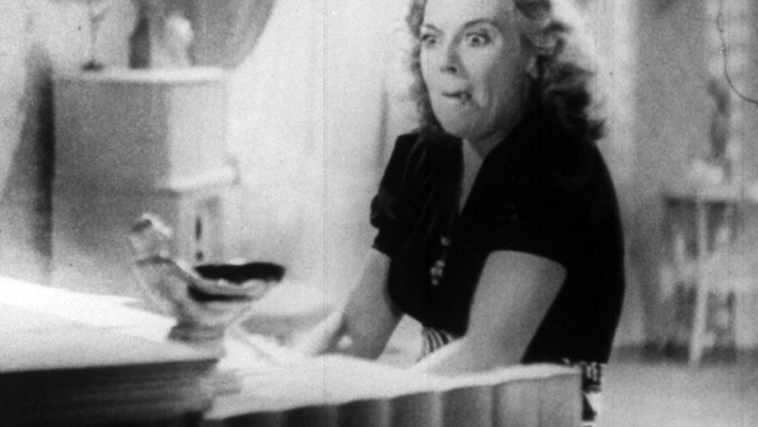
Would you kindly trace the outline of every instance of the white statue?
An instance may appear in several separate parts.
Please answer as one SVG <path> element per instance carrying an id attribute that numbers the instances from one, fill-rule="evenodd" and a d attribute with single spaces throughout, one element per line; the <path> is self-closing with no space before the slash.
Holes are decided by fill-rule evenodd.
<path id="1" fill-rule="evenodd" d="M 165 3 L 157 0 L 134 0 L 138 13 L 135 28 L 130 38 L 130 67 L 135 68 L 177 68 L 191 66 L 190 49 L 194 35 L 190 21 L 179 11 L 169 11 Z"/>

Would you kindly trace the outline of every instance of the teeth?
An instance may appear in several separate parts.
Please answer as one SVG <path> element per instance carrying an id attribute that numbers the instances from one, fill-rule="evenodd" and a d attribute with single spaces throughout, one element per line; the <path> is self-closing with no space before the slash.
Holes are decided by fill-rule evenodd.
<path id="1" fill-rule="evenodd" d="M 454 92 L 450 93 L 444 94 L 445 96 L 453 98 L 456 98 L 462 101 L 469 101 L 471 98 L 471 94 L 467 92 Z"/>
<path id="2" fill-rule="evenodd" d="M 458 99 L 461 102 L 467 102 L 471 99 L 471 95 L 468 93 L 459 93 L 454 95 L 454 97 Z"/>

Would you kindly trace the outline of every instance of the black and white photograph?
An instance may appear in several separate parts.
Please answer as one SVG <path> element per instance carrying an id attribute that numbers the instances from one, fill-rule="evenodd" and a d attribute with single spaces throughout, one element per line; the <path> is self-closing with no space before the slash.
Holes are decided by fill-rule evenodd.
<path id="1" fill-rule="evenodd" d="M 758 419 L 758 2 L 745 0 L 0 0 L 0 427 L 751 427 Z"/>

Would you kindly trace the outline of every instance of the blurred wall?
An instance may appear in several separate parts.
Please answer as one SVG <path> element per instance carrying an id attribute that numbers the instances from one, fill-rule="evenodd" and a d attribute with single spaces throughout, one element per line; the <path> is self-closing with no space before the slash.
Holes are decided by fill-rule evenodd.
<path id="1" fill-rule="evenodd" d="M 279 0 L 252 56 L 233 72 L 230 82 L 230 149 L 238 161 L 245 185 L 239 206 L 241 234 L 250 238 L 240 243 L 239 252 L 249 257 L 273 260 L 285 263 L 294 277 L 309 281 L 322 288 L 330 300 L 344 295 L 351 286 L 371 243 L 372 231 L 368 223 L 370 202 L 383 166 L 385 144 L 395 136 L 387 134 L 388 112 L 386 82 L 387 69 L 397 63 L 398 40 L 393 29 L 401 25 L 405 2 L 358 2 L 345 0 L 312 1 Z"/>

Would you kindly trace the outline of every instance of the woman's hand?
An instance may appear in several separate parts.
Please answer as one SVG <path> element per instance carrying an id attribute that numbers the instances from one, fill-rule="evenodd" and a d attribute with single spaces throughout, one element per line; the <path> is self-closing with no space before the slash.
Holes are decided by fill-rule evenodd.
<path id="1" fill-rule="evenodd" d="M 390 262 L 387 256 L 372 249 L 367 258 L 358 283 L 351 293 L 345 304 L 317 326 L 303 336 L 294 340 L 293 348 L 311 355 L 329 352 L 338 352 L 362 358 L 376 359 L 380 355 L 400 319 L 401 315 L 394 307 L 387 292 L 387 277 Z"/>
<path id="2" fill-rule="evenodd" d="M 520 363 L 529 343 L 558 293 L 566 275 L 565 268 L 555 261 L 528 253 L 508 251 L 496 251 L 488 257 L 478 284 L 471 309 L 468 331 L 462 338 L 440 349 L 416 365 L 415 369 L 450 375 L 458 373 L 482 371 Z"/>
<path id="3" fill-rule="evenodd" d="M 306 355 L 313 356 L 331 351 L 335 348 L 343 333 L 344 322 L 342 309 L 337 309 L 315 327 L 304 333 L 295 336 L 288 346 L 294 350 Z"/>

